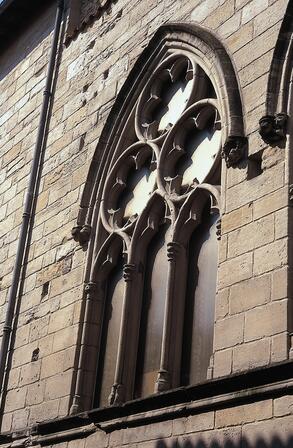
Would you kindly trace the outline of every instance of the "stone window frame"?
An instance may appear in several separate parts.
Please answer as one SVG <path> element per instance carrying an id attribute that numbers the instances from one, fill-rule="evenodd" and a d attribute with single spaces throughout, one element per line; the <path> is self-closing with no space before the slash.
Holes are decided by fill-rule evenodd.
<path id="1" fill-rule="evenodd" d="M 102 330 L 102 302 L 96 299 L 99 295 L 99 286 L 115 264 L 120 244 L 118 237 L 119 231 L 112 233 L 101 248 L 102 231 L 99 226 L 102 221 L 105 228 L 108 224 L 102 205 L 104 198 L 101 186 L 106 185 L 114 174 L 112 168 L 120 157 L 121 153 L 132 141 L 127 138 L 130 123 L 133 119 L 137 102 L 151 74 L 174 51 L 182 55 L 190 54 L 208 76 L 215 90 L 218 104 L 212 106 L 218 108 L 222 124 L 222 157 L 226 163 L 222 168 L 222 189 L 225 196 L 226 167 L 235 166 L 245 157 L 246 143 L 241 98 L 237 79 L 232 62 L 226 50 L 215 34 L 201 26 L 192 24 L 170 23 L 159 29 L 139 58 L 121 90 L 106 122 L 90 167 L 82 198 L 77 224 L 72 230 L 75 240 L 88 249 L 83 314 L 81 329 L 79 360 L 72 409 L 72 413 L 85 409 L 89 409 L 92 405 L 95 376 L 99 346 L 96 335 Z M 117 380 L 113 386 L 110 402 L 117 405 L 132 398 L 136 356 L 136 349 L 128 350 L 127 358 L 125 354 L 125 336 L 122 331 L 118 357 Z M 193 199 L 201 190 L 213 198 L 213 206 L 220 211 L 220 198 L 218 189 L 210 184 L 203 184 L 194 189 L 180 218 L 182 226 L 186 219 L 186 211 Z M 151 238 L 152 230 L 157 224 L 160 205 L 157 205 L 149 217 L 150 206 L 143 211 L 143 215 L 148 215 L 148 225 L 143 229 L 138 226 L 135 235 L 141 235 L 142 231 L 146 231 L 146 241 Z M 135 281 L 135 273 L 138 260 L 132 259 L 124 265 L 124 277 L 126 284 L 126 302 Z M 163 373 L 159 376 L 157 390 L 162 391 L 175 384 Z M 169 246 L 169 257 L 171 262 L 182 242 L 178 240 Z M 118 365 L 127 359 L 127 367 L 123 369 Z M 169 330 L 165 347 L 171 342 Z M 148 143 L 154 150 L 155 138 Z M 170 277 L 173 283 L 177 274 L 173 273 Z M 127 247 L 127 237 L 124 231 L 124 242 Z M 198 200 L 199 211 L 203 204 Z M 168 325 L 172 329 L 171 320 Z M 98 319 L 92 318 L 99 315 Z M 127 322 L 123 327 L 127 328 Z"/>

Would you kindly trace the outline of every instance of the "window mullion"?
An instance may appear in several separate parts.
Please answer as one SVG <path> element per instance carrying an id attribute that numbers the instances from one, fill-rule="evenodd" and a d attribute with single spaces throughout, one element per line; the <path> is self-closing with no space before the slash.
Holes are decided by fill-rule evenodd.
<path id="1" fill-rule="evenodd" d="M 184 305 L 186 270 L 186 252 L 184 246 L 177 242 L 173 241 L 168 243 L 167 250 L 169 265 L 168 272 L 167 295 L 165 305 L 165 311 L 163 327 L 163 332 L 160 367 L 156 384 L 156 391 L 160 392 L 179 385 L 181 352 L 182 346 L 182 330 L 184 311 Z"/>
<path id="2" fill-rule="evenodd" d="M 123 299 L 123 303 L 121 323 L 120 328 L 115 373 L 114 381 L 109 398 L 109 405 L 113 404 L 117 405 L 121 404 L 125 401 L 127 393 L 128 386 L 124 380 L 124 368 L 126 356 L 128 356 L 127 349 L 128 332 L 131 302 L 133 283 L 134 278 L 137 272 L 133 263 L 126 263 L 123 267 L 123 276 L 125 283 L 125 291 Z"/>

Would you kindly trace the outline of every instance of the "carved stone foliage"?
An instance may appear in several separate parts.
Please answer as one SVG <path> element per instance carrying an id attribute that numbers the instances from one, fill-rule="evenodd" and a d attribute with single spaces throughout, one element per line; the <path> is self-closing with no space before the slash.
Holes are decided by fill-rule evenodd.
<path id="1" fill-rule="evenodd" d="M 224 147 L 227 166 L 233 166 L 243 157 L 242 146 L 244 142 L 241 103 L 233 67 L 226 52 L 214 36 L 199 27 L 193 30 L 174 24 L 163 28 L 163 35 L 157 34 L 144 56 L 148 64 L 135 67 L 136 74 L 127 81 L 129 92 L 121 91 L 122 109 L 118 99 L 113 111 L 115 115 L 115 127 L 111 125 L 111 115 L 106 128 L 109 135 L 105 140 L 109 142 L 105 155 L 104 164 L 100 164 L 98 173 L 94 174 L 97 165 L 93 162 L 85 189 L 78 225 L 73 233 L 76 239 L 89 229 L 94 237 L 91 248 L 92 254 L 89 281 L 100 286 L 95 294 L 97 303 L 101 304 L 101 311 L 96 317 L 97 332 L 94 337 L 97 353 L 101 353 L 101 342 L 103 338 L 103 311 L 111 280 L 111 273 L 119 257 L 123 256 L 123 270 L 121 278 L 124 283 L 123 301 L 116 358 L 114 379 L 107 404 L 96 401 L 96 405 L 119 403 L 134 398 L 136 385 L 136 362 L 139 350 L 140 328 L 143 307 L 145 279 L 147 275 L 149 247 L 164 226 L 169 228 L 165 236 L 167 273 L 166 290 L 162 294 L 164 309 L 160 355 L 160 362 L 155 373 L 151 371 L 152 392 L 159 392 L 180 385 L 180 367 L 182 346 L 185 299 L 189 261 L 189 242 L 207 212 L 217 219 L 220 213 L 221 156 Z M 98 370 L 103 368 L 103 362 L 100 357 Z M 217 234 L 220 238 L 220 221 L 217 226 Z"/>

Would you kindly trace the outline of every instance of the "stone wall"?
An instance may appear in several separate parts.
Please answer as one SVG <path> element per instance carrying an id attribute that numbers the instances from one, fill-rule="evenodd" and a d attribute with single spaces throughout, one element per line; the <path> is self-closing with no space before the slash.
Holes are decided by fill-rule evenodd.
<path id="1" fill-rule="evenodd" d="M 71 230 L 76 222 L 79 203 L 93 153 L 109 112 L 121 87 L 138 57 L 160 25 L 169 21 L 196 21 L 216 31 L 232 56 L 241 87 L 250 159 L 237 168 L 224 171 L 222 233 L 216 309 L 214 378 L 288 359 L 290 346 L 288 322 L 289 297 L 288 274 L 288 178 L 288 150 L 266 146 L 258 134 L 258 122 L 265 111 L 265 98 L 271 61 L 288 0 L 163 0 L 117 0 L 113 5 L 72 40 L 62 51 L 52 114 L 23 291 L 15 324 L 16 331 L 6 388 L 2 431 L 15 431 L 41 421 L 67 415 L 70 407 L 81 315 L 86 254 L 71 237 Z M 0 121 L 1 130 L 0 213 L 1 228 L 0 255 L 1 266 L 0 293 L 0 316 L 3 325 L 8 290 L 11 280 L 33 148 L 35 142 L 54 17 L 54 7 L 50 7 L 29 27 L 20 41 L 11 44 L 0 57 L 1 88 Z M 192 435 L 191 444 L 197 447 L 201 438 L 208 444 L 215 437 L 232 439 L 236 448 L 240 431 L 250 442 L 258 430 L 265 435 L 271 416 L 275 417 L 271 427 L 283 434 L 292 422 L 291 416 L 281 417 L 292 412 L 292 398 L 284 397 L 275 400 L 275 405 L 269 400 L 223 411 L 214 411 L 157 426 L 153 425 L 123 433 L 123 443 L 127 445 L 155 443 L 154 439 L 164 439 L 160 446 L 174 442 L 174 437 L 199 431 L 199 435 Z M 121 445 L 121 434 L 117 431 L 110 436 L 93 435 L 80 444 Z M 189 444 L 188 435 L 177 443 Z"/>

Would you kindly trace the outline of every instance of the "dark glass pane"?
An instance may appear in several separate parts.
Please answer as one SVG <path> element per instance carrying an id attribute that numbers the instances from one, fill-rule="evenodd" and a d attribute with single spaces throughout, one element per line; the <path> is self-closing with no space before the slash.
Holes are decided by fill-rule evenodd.
<path id="1" fill-rule="evenodd" d="M 103 327 L 101 347 L 97 383 L 97 405 L 102 406 L 108 406 L 108 400 L 114 380 L 120 327 L 121 320 L 124 289 L 124 281 L 122 276 L 123 272 L 123 263 L 122 256 L 117 265 L 111 273 L 108 279 L 108 288 L 105 306 Z"/>
<path id="2" fill-rule="evenodd" d="M 168 232 L 165 225 L 161 229 L 151 242 L 147 251 L 145 279 L 141 324 L 140 332 L 139 349 L 137 363 L 137 369 L 135 395 L 137 397 L 143 397 L 153 393 L 156 380 L 160 365 L 161 348 L 163 328 L 165 302 L 166 296 L 168 268 L 166 246 Z"/>
<path id="3" fill-rule="evenodd" d="M 207 371 L 213 347 L 214 314 L 218 258 L 218 247 L 216 233 L 216 223 L 218 215 L 211 215 L 208 208 L 204 211 L 202 223 L 193 234 L 190 241 L 189 250 L 189 262 L 185 316 L 184 326 L 182 360 L 181 383 L 185 385 L 197 383 L 207 378 Z"/>

